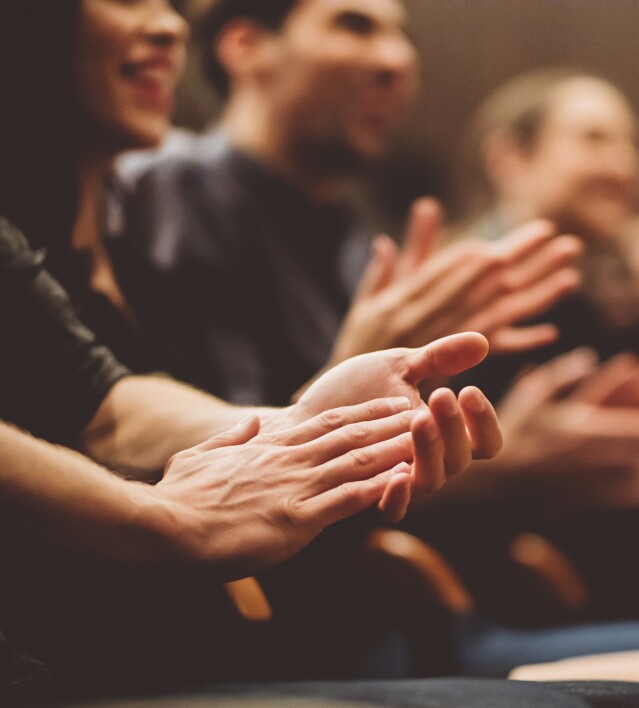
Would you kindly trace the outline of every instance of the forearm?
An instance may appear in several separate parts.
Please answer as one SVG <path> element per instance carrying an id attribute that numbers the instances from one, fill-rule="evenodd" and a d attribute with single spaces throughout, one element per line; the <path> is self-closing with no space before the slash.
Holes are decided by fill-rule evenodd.
<path id="1" fill-rule="evenodd" d="M 193 446 L 227 429 L 249 414 L 259 414 L 264 429 L 270 428 L 275 418 L 285 413 L 274 409 L 242 407 L 228 404 L 210 395 L 168 378 L 150 377 L 126 377 L 114 386 L 81 436 L 80 449 L 91 458 L 126 475 L 142 480 L 158 478 L 170 457 L 180 451 Z"/>
<path id="2" fill-rule="evenodd" d="M 157 561 L 171 556 L 170 544 L 164 530 L 170 527 L 169 513 L 151 487 L 135 482 L 126 482 L 77 453 L 45 443 L 5 424 L 0 425 L 0 540 L 38 548 L 63 548 L 71 551 L 82 552 L 122 561 Z"/>

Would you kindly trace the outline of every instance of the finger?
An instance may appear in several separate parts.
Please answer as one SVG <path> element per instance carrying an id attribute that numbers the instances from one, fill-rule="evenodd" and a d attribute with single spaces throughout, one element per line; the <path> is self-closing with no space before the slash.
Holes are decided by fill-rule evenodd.
<path id="1" fill-rule="evenodd" d="M 385 518 L 387 522 L 392 524 L 399 523 L 406 515 L 411 498 L 411 471 L 410 466 L 406 463 L 401 463 L 391 471 L 391 476 L 381 499 L 378 504 L 378 508 Z"/>
<path id="2" fill-rule="evenodd" d="M 513 230 L 492 245 L 495 250 L 505 262 L 513 263 L 525 258 L 557 235 L 557 227 L 552 221 L 544 219 L 537 219 L 526 223 Z"/>
<path id="3" fill-rule="evenodd" d="M 583 251 L 582 241 L 573 236 L 561 236 L 555 238 L 534 253 L 521 261 L 504 267 L 502 278 L 503 285 L 506 289 L 515 290 L 527 287 L 555 272 L 568 266 L 575 266 L 576 261 Z"/>
<path id="4" fill-rule="evenodd" d="M 591 374 L 597 366 L 597 356 L 591 349 L 579 348 L 536 367 L 521 373 L 499 404 L 499 416 L 508 430 L 515 430 L 518 426 L 527 425 L 529 420 L 541 412 L 542 417 L 546 415 L 544 408 L 550 404 L 556 405 L 558 399 L 573 388 L 580 381 Z"/>
<path id="5" fill-rule="evenodd" d="M 441 206 L 437 200 L 430 198 L 420 198 L 412 204 L 406 235 L 398 269 L 398 277 L 406 276 L 431 256 L 435 249 L 437 241 L 442 229 L 442 211 Z"/>
<path id="6" fill-rule="evenodd" d="M 537 367 L 521 376 L 506 395 L 500 405 L 500 413 L 504 419 L 511 418 L 513 412 L 522 409 L 521 402 L 525 402 L 524 409 L 526 413 L 551 401 L 556 399 L 595 371 L 597 364 L 596 354 L 588 348 L 578 348 L 566 354 L 559 356 L 544 364 Z"/>
<path id="7" fill-rule="evenodd" d="M 527 288 L 498 297 L 494 304 L 479 311 L 476 316 L 466 321 L 463 326 L 471 327 L 475 330 L 489 333 L 495 329 L 515 323 L 536 316 L 550 308 L 554 303 L 570 292 L 575 290 L 580 283 L 580 276 L 573 268 L 567 268 L 555 273 Z"/>
<path id="8" fill-rule="evenodd" d="M 582 403 L 573 404 L 569 403 L 571 411 L 577 422 L 578 431 L 582 439 L 588 441 L 594 449 L 606 443 L 611 450 L 617 447 L 623 448 L 622 455 L 630 451 L 635 455 L 639 453 L 639 411 L 627 408 L 615 408 L 609 407 L 603 408 Z M 571 424 L 567 423 L 566 428 Z"/>
<path id="9" fill-rule="evenodd" d="M 316 465 L 332 460 L 353 450 L 371 446 L 377 443 L 392 439 L 404 433 L 409 433 L 412 420 L 416 414 L 414 410 L 407 410 L 397 414 L 377 420 L 365 421 L 344 426 L 300 447 L 300 453 L 304 455 L 304 459 L 310 461 Z"/>
<path id="10" fill-rule="evenodd" d="M 459 262 L 458 266 L 452 270 L 448 276 L 435 283 L 425 281 L 423 292 L 415 290 L 412 295 L 403 302 L 397 314 L 398 326 L 399 330 L 411 334 L 410 341 L 421 344 L 462 329 L 456 325 L 474 314 L 483 305 L 470 296 L 476 283 L 497 279 L 499 274 L 495 271 L 498 267 L 497 261 L 479 252 L 476 257 Z"/>
<path id="11" fill-rule="evenodd" d="M 259 443 L 276 444 L 292 446 L 298 446 L 321 438 L 332 432 L 353 424 L 382 419 L 411 409 L 411 405 L 408 399 L 404 397 L 376 399 L 361 404 L 328 410 L 286 431 L 260 436 Z"/>
<path id="12" fill-rule="evenodd" d="M 416 385 L 429 377 L 450 376 L 459 373 L 480 363 L 488 353 L 488 342 L 484 336 L 476 332 L 464 332 L 439 339 L 419 349 L 413 350 L 404 350 L 403 354 L 406 371 L 404 378 L 409 384 Z"/>
<path id="13" fill-rule="evenodd" d="M 389 470 L 402 462 L 408 462 L 412 460 L 413 452 L 411 433 L 404 433 L 391 439 L 376 443 L 366 447 L 354 449 L 313 469 L 309 480 L 309 484 L 313 494 L 315 494 L 348 482 L 362 480 L 376 476 L 385 470 Z"/>
<path id="14" fill-rule="evenodd" d="M 392 477 L 392 471 L 384 471 L 370 479 L 348 482 L 313 496 L 303 502 L 298 511 L 298 524 L 303 525 L 311 525 L 321 530 L 331 525 L 363 511 L 378 503 L 381 499 Z"/>
<path id="15" fill-rule="evenodd" d="M 393 278 L 397 262 L 398 250 L 394 242 L 388 236 L 377 236 L 373 242 L 373 253 L 371 259 L 364 272 L 360 281 L 353 301 L 368 297 L 384 289 Z"/>
<path id="16" fill-rule="evenodd" d="M 446 482 L 446 476 L 444 464 L 444 449 L 437 424 L 429 409 L 423 409 L 414 420 L 412 425 L 413 461 L 412 480 L 413 494 L 417 498 L 438 490 Z"/>
<path id="17" fill-rule="evenodd" d="M 244 444 L 252 439 L 259 433 L 260 425 L 260 421 L 258 416 L 254 414 L 250 414 L 241 420 L 234 426 L 228 430 L 209 439 L 190 449 L 194 452 L 205 452 L 216 449 L 221 447 Z"/>
<path id="18" fill-rule="evenodd" d="M 635 405 L 639 404 L 639 359 L 633 353 L 623 353 L 614 357 L 600 366 L 594 374 L 580 382 L 570 396 L 571 400 L 603 405 L 612 401 L 615 405 L 623 405 L 625 400 L 628 404 Z"/>
<path id="19" fill-rule="evenodd" d="M 411 303 L 432 316 L 442 309 L 451 307 L 450 301 L 466 294 L 469 288 L 479 281 L 499 272 L 501 267 L 500 261 L 492 252 L 488 244 L 468 241 L 460 244 L 455 244 L 440 251 L 411 275 L 405 284 L 404 290 L 401 294 L 404 304 Z"/>
<path id="20" fill-rule="evenodd" d="M 469 294 L 469 301 L 475 304 L 475 311 L 496 299 L 507 297 L 511 293 L 526 293 L 524 297 L 530 299 L 529 290 L 541 283 L 554 283 L 554 275 L 561 272 L 563 279 L 569 279 L 569 289 L 573 289 L 580 283 L 580 275 L 575 262 L 582 249 L 581 242 L 573 236 L 556 237 L 540 249 L 518 263 L 502 263 L 500 269 L 493 278 L 482 278 Z M 530 312 L 541 311 L 540 306 L 530 304 Z M 566 293 L 565 286 L 557 296 Z M 552 305 L 552 300 L 546 306 Z"/>
<path id="21" fill-rule="evenodd" d="M 527 351 L 542 347 L 552 343 L 558 339 L 560 332 L 556 326 L 551 324 L 541 324 L 532 326 L 520 327 L 503 327 L 491 333 L 486 333 L 490 344 L 490 350 L 493 354 L 498 353 L 513 353 Z"/>
<path id="22" fill-rule="evenodd" d="M 442 388 L 433 392 L 428 401 L 428 406 L 437 424 L 443 445 L 444 467 L 447 476 L 452 476 L 466 470 L 472 461 L 471 442 L 468 435 L 461 407 L 454 393 L 449 389 Z"/>
<path id="23" fill-rule="evenodd" d="M 470 439 L 474 459 L 489 459 L 495 456 L 501 449 L 503 445 L 503 439 L 497 415 L 492 405 L 478 388 L 472 386 L 464 389 L 460 392 L 458 400 L 464 416 L 468 435 Z"/>

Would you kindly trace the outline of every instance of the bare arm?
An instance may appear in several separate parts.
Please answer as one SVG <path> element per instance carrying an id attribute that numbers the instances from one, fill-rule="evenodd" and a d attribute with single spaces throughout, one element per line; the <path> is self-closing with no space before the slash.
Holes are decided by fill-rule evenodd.
<path id="1" fill-rule="evenodd" d="M 131 376 L 120 380 L 109 392 L 90 423 L 83 431 L 79 443 L 79 448 L 89 457 L 128 476 L 142 480 L 158 479 L 169 458 L 180 451 L 193 446 L 233 426 L 251 411 L 265 420 L 270 420 L 275 410 L 240 407 L 228 404 L 215 397 L 167 377 L 151 376 Z"/>
<path id="2" fill-rule="evenodd" d="M 79 551 L 89 551 L 114 560 L 137 560 L 141 558 L 159 558 L 166 549 L 161 536 L 155 529 L 160 518 L 160 509 L 148 486 L 123 480 L 79 454 L 44 442 L 5 424 L 0 425 L 0 524 L 4 529 L 1 539 L 20 540 L 29 544 L 68 548 Z"/>
<path id="3" fill-rule="evenodd" d="M 91 553 L 112 560 L 140 563 L 204 563 L 222 580 L 242 576 L 280 562 L 293 555 L 329 525 L 378 503 L 389 495 L 396 500 L 388 502 L 396 509 L 407 504 L 410 481 L 408 461 L 414 456 L 411 429 L 416 415 L 405 398 L 371 401 L 361 405 L 333 410 L 284 431 L 259 435 L 259 420 L 252 415 L 230 430 L 172 458 L 159 485 L 154 486 L 125 481 L 79 455 L 38 440 L 0 423 L 0 542 Z"/>
<path id="4" fill-rule="evenodd" d="M 250 413 L 259 415 L 264 432 L 286 429 L 331 409 L 363 403 L 378 398 L 403 396 L 410 400 L 413 408 L 422 403 L 418 387 L 426 379 L 439 379 L 462 371 L 479 363 L 487 353 L 486 339 L 476 334 L 464 334 L 440 340 L 420 349 L 398 349 L 372 353 L 345 361 L 317 380 L 297 404 L 285 409 L 259 409 L 234 406 L 173 380 L 159 377 L 125 377 L 114 386 L 81 436 L 80 447 L 87 455 L 105 465 L 141 480 L 158 479 L 170 456 L 229 428 Z M 492 451 L 501 444 L 496 419 L 490 405 L 486 402 L 483 417 L 478 416 L 480 447 L 489 447 Z M 451 442 L 445 456 L 459 458 L 453 447 L 470 444 L 466 435 L 462 440 L 457 436 L 455 445 Z M 475 416 L 469 412 L 471 422 Z"/>

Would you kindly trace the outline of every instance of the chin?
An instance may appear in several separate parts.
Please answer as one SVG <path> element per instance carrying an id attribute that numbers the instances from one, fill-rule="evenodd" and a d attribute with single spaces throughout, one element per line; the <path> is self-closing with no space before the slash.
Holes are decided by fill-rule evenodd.
<path id="1" fill-rule="evenodd" d="M 159 146 L 167 134 L 170 128 L 170 124 L 166 119 L 158 120 L 139 120 L 129 122 L 121 126 L 118 132 L 121 151 L 128 150 L 153 148 Z"/>
<path id="2" fill-rule="evenodd" d="M 361 138 L 352 145 L 353 151 L 357 153 L 364 162 L 368 162 L 378 160 L 384 156 L 388 150 L 390 139 L 386 135 L 382 138 L 376 136 L 374 137 L 365 137 Z"/>

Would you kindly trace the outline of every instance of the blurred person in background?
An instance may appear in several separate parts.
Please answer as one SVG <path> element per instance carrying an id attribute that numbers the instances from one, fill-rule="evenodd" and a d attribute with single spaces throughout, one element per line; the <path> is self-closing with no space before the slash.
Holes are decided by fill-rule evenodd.
<path id="1" fill-rule="evenodd" d="M 580 235 L 584 247 L 581 288 L 541 315 L 541 320 L 556 325 L 560 334 L 554 343 L 532 351 L 497 356 L 478 369 L 478 381 L 496 402 L 507 442 L 498 461 L 477 467 L 468 484 L 455 485 L 429 509 L 422 532 L 455 558 L 494 616 L 531 620 L 535 612 L 509 600 L 491 580 L 508 557 L 508 545 L 514 534 L 531 531 L 546 534 L 568 553 L 592 592 L 591 618 L 637 616 L 638 573 L 633 558 L 638 519 L 637 472 L 639 441 L 639 278 L 633 258 L 637 233 L 635 215 L 639 169 L 636 114 L 624 95 L 611 83 L 596 76 L 567 69 L 544 69 L 513 78 L 484 101 L 472 120 L 462 147 L 460 178 L 460 207 L 465 217 L 456 229 L 459 236 L 499 241 L 503 233 L 530 218 L 552 218 L 562 230 Z M 457 529 L 461 540 L 469 528 L 474 529 L 471 544 L 456 539 L 445 519 L 466 519 Z"/>
<path id="2" fill-rule="evenodd" d="M 121 283 L 139 316 L 170 354 L 174 373 L 210 391 L 240 403 L 285 404 L 318 373 L 353 355 L 386 347 L 421 344 L 451 332 L 472 328 L 488 336 L 493 351 L 510 351 L 548 343 L 556 334 L 554 327 L 517 328 L 512 324 L 545 308 L 577 285 L 571 265 L 579 248 L 570 236 L 552 240 L 556 230 L 546 222 L 532 223 L 499 245 L 463 244 L 432 255 L 442 226 L 439 206 L 430 199 L 417 202 L 402 251 L 387 237 L 376 238 L 371 259 L 363 274 L 369 243 L 353 202 L 353 187 L 369 164 L 383 156 L 416 90 L 418 74 L 416 52 L 405 32 L 407 14 L 399 0 L 340 0 L 328 3 L 317 0 L 220 0 L 206 4 L 197 28 L 207 76 L 225 102 L 221 125 L 188 143 L 181 156 L 160 151 L 133 181 L 124 164 L 124 179 L 129 182 L 123 222 L 114 226 L 113 248 L 125 250 L 130 273 L 121 272 Z"/>

